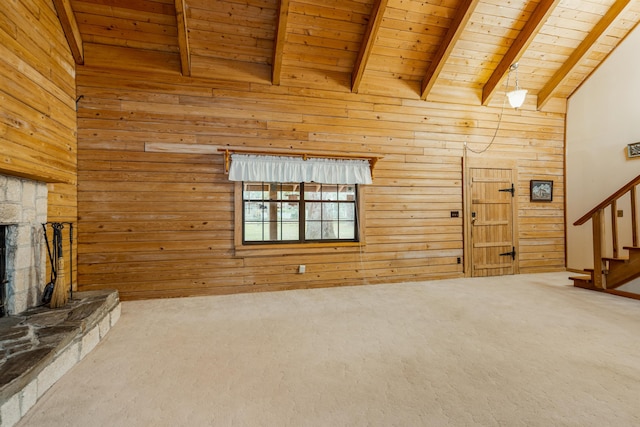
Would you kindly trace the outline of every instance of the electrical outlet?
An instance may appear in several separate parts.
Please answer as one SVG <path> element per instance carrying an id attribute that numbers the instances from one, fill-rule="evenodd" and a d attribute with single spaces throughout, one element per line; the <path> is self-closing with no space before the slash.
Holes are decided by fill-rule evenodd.
<path id="1" fill-rule="evenodd" d="M 459 211 L 452 211 L 450 212 L 451 218 L 458 218 L 459 216 Z"/>
<path id="2" fill-rule="evenodd" d="M 622 218 L 624 213 L 623 214 L 623 210 L 617 210 L 617 217 Z"/>
<path id="3" fill-rule="evenodd" d="M 461 257 L 457 257 L 457 264 L 461 264 Z"/>

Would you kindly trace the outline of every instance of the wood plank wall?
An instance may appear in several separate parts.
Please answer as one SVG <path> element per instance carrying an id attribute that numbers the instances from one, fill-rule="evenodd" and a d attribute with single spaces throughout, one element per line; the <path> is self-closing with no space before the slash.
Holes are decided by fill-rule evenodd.
<path id="1" fill-rule="evenodd" d="M 78 111 L 79 153 L 79 280 L 81 289 L 117 287 L 123 299 L 199 295 L 460 277 L 464 273 L 456 258 L 463 256 L 463 219 L 450 217 L 450 210 L 463 211 L 462 160 L 465 140 L 474 150 L 485 148 L 496 128 L 501 108 L 450 104 L 350 93 L 347 87 L 309 88 L 299 81 L 297 86 L 184 78 L 175 73 L 155 73 L 78 67 L 78 94 L 84 96 Z M 223 172 L 223 158 L 214 148 L 225 146 L 247 149 L 285 149 L 385 156 L 376 167 L 374 185 L 366 187 L 365 214 L 366 245 L 361 251 L 345 248 L 236 252 L 234 246 L 234 186 Z M 564 114 L 506 109 L 495 144 L 482 156 L 492 159 L 516 160 L 518 171 L 520 273 L 529 273 L 564 269 L 563 186 Z M 554 179 L 554 202 L 531 204 L 529 200 L 529 179 Z M 155 152 L 156 143 L 187 144 L 212 153 Z M 306 274 L 296 274 L 299 264 L 306 264 Z"/>
<path id="2" fill-rule="evenodd" d="M 0 9 L 0 124 L 0 174 L 18 176 L 48 183 L 48 221 L 77 223 L 77 134 L 75 70 L 75 63 L 52 2 L 47 0 L 6 1 Z M 73 282 L 77 284 L 77 231 L 74 240 L 74 261 L 66 260 L 68 278 L 73 276 Z M 63 243 L 65 254 L 70 254 L 69 241 L 65 238 Z M 73 265 L 73 272 L 69 273 L 69 265 Z"/>
<path id="3" fill-rule="evenodd" d="M 0 11 L 0 143 L 0 174 L 19 176 L 48 183 L 49 193 L 48 220 L 77 222 L 77 121 L 75 107 L 75 64 L 52 2 L 47 0 L 9 1 Z M 64 250 L 69 250 L 67 241 Z"/>
<path id="4" fill-rule="evenodd" d="M 0 102 L 2 106 L 3 142 L 0 166 L 0 172 L 50 182 L 76 183 L 75 65 L 55 11 L 51 2 L 34 0 L 27 2 L 16 2 L 16 6 L 3 8 L 2 20 L 0 24 L 0 75 L 2 79 L 2 89 Z"/>

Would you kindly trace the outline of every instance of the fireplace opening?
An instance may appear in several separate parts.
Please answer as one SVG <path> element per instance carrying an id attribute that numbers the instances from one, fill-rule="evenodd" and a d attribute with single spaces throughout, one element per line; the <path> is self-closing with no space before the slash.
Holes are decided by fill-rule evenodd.
<path id="1" fill-rule="evenodd" d="M 0 317 L 6 316 L 6 298 L 7 292 L 6 287 L 8 282 L 7 275 L 6 261 L 7 257 L 6 230 L 7 227 L 3 225 L 0 225 Z"/>

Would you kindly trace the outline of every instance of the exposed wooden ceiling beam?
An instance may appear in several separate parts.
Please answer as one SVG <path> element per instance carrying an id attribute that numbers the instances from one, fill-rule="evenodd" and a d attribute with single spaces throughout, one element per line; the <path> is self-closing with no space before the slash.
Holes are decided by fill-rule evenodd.
<path id="1" fill-rule="evenodd" d="M 276 25 L 276 37 L 274 45 L 272 73 L 272 84 L 279 85 L 280 81 L 282 65 L 283 51 L 286 38 L 287 23 L 289 14 L 289 0 L 282 0 L 279 2 L 278 13 L 278 17 Z"/>
<path id="2" fill-rule="evenodd" d="M 186 0 L 175 0 L 176 16 L 177 21 L 178 41 L 180 56 L 182 74 L 185 76 L 191 76 L 191 57 L 189 44 L 186 8 Z"/>
<path id="3" fill-rule="evenodd" d="M 547 83 L 538 94 L 538 110 L 542 109 L 546 103 L 550 100 L 557 88 L 563 84 L 571 73 L 583 58 L 589 55 L 596 43 L 612 24 L 620 14 L 624 12 L 631 2 L 630 0 L 617 0 L 608 11 L 594 27 L 593 29 Z"/>
<path id="4" fill-rule="evenodd" d="M 463 0 L 457 11 L 447 32 L 426 72 L 425 76 L 422 81 L 421 90 L 421 98 L 425 99 L 432 88 L 455 46 L 480 0 Z"/>
<path id="5" fill-rule="evenodd" d="M 79 65 L 84 64 L 84 58 L 83 43 L 80 31 L 71 5 L 70 0 L 53 0 L 54 5 L 63 30 L 75 62 Z"/>
<path id="6" fill-rule="evenodd" d="M 483 88 L 482 97 L 482 105 L 487 105 L 505 74 L 509 69 L 511 65 L 519 60 L 540 30 L 553 10 L 560 2 L 560 0 L 541 0 L 540 2 L 507 52 L 503 57 L 501 61 Z"/>
<path id="7" fill-rule="evenodd" d="M 387 6 L 388 0 L 377 0 L 372 10 L 368 25 L 361 44 L 352 74 L 352 92 L 358 92 L 359 87 L 376 39 L 378 31 L 382 22 L 383 16 Z"/>

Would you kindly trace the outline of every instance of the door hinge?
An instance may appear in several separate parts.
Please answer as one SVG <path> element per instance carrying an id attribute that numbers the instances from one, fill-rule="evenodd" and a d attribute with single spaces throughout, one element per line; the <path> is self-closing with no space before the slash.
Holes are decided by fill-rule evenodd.
<path id="1" fill-rule="evenodd" d="M 513 198 L 515 193 L 515 188 L 513 183 L 512 183 L 510 188 L 502 189 L 497 190 L 500 192 L 510 192 Z"/>
<path id="2" fill-rule="evenodd" d="M 515 261 L 516 253 L 515 247 L 512 247 L 512 251 L 504 253 L 498 254 L 501 256 L 511 256 L 513 261 L 514 259 Z"/>

